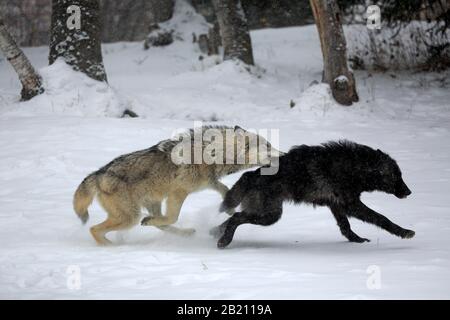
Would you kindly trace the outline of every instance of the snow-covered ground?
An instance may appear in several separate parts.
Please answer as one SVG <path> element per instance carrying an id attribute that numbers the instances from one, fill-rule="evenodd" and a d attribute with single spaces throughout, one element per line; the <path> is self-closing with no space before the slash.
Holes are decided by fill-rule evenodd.
<path id="1" fill-rule="evenodd" d="M 176 27 L 183 39 L 166 48 L 142 49 L 142 43 L 120 43 L 103 45 L 104 56 L 110 87 L 100 84 L 72 71 L 61 62 L 47 68 L 47 47 L 24 49 L 44 77 L 47 92 L 26 103 L 17 103 L 20 86 L 6 59 L 0 58 L 0 298 L 37 298 L 234 299 L 296 299 L 300 298 L 377 299 L 450 298 L 450 103 L 449 74 L 400 73 L 370 74 L 363 72 L 355 73 L 361 102 L 349 108 L 335 105 L 325 85 L 309 86 L 314 80 L 320 81 L 322 64 L 318 37 L 314 26 L 255 31 L 251 33 L 257 66 L 249 73 L 241 66 L 230 63 L 215 64 L 219 57 L 198 59 L 200 53 L 192 43 L 191 33 L 205 28 L 201 19 L 183 6 L 179 6 L 177 16 L 168 26 Z M 220 251 L 207 231 L 227 217 L 218 213 L 219 195 L 209 190 L 191 195 L 184 204 L 178 225 L 197 228 L 195 236 L 183 238 L 153 228 L 137 226 L 130 231 L 108 235 L 118 246 L 98 247 L 88 232 L 89 227 L 104 220 L 105 214 L 96 202 L 90 209 L 91 218 L 87 226 L 81 226 L 72 209 L 72 195 L 77 186 L 86 175 L 120 154 L 148 147 L 170 136 L 176 129 L 192 127 L 194 119 L 258 129 L 279 129 L 281 150 L 296 144 L 314 144 L 333 139 L 346 138 L 384 150 L 396 158 L 413 193 L 406 201 L 381 193 L 365 194 L 362 200 L 403 227 L 416 230 L 416 237 L 410 240 L 399 239 L 373 226 L 351 219 L 354 232 L 373 241 L 362 244 L 349 243 L 341 235 L 331 214 L 326 208 L 286 205 L 282 220 L 272 227 L 241 226 L 229 248 Z M 142 116 L 136 119 L 113 117 L 128 107 Z M 235 174 L 222 180 L 231 187 L 240 174 Z"/>

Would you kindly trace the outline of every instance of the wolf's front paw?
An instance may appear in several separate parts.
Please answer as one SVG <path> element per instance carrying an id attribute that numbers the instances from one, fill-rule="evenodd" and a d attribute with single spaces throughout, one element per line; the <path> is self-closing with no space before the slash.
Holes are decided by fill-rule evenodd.
<path id="1" fill-rule="evenodd" d="M 152 223 L 153 217 L 151 216 L 146 216 L 148 217 L 144 217 L 141 222 L 141 225 L 144 226 L 152 225 Z"/>
<path id="2" fill-rule="evenodd" d="M 414 237 L 415 236 L 415 232 L 411 230 L 405 229 L 404 228 L 400 234 L 400 237 L 404 239 L 409 239 Z"/>
<path id="3" fill-rule="evenodd" d="M 225 235 L 224 235 L 218 240 L 217 245 L 217 247 L 221 249 L 225 248 L 226 247 L 231 243 L 232 239 L 232 237 Z"/>
<path id="4" fill-rule="evenodd" d="M 359 243 L 370 242 L 370 240 L 366 238 L 356 237 L 349 239 L 350 243 L 351 242 Z"/>

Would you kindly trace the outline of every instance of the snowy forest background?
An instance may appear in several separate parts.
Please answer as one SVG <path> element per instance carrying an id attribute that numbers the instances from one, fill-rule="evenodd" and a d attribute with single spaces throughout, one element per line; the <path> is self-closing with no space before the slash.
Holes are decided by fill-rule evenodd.
<path id="1" fill-rule="evenodd" d="M 450 197 L 450 87 L 449 0 L 379 1 L 351 0 L 326 1 L 280 0 L 103 0 L 95 1 L 71 0 L 0 0 L 0 243 L 0 298 L 105 298 L 294 299 L 303 298 L 378 299 L 450 298 Z M 208 231 L 227 217 L 217 212 L 221 197 L 210 189 L 190 196 L 184 204 L 178 225 L 197 228 L 195 236 L 184 239 L 155 229 L 137 227 L 112 237 L 117 247 L 99 248 L 72 211 L 72 195 L 78 184 L 88 174 L 119 155 L 152 146 L 182 128 L 191 128 L 195 122 L 280 130 L 280 148 L 284 151 L 297 144 L 314 144 L 344 138 L 382 149 L 397 160 L 413 193 L 406 201 L 381 193 L 363 194 L 365 203 L 405 227 L 416 231 L 415 239 L 401 240 L 371 226 L 352 220 L 352 227 L 373 241 L 365 244 L 348 243 L 342 238 L 328 209 L 286 204 L 282 221 L 268 228 L 247 225 L 240 228 L 230 249 L 218 250 Z M 73 3 L 82 7 L 82 31 L 66 31 L 67 7 Z M 381 9 L 381 29 L 367 28 L 367 7 L 376 3 Z M 91 209 L 90 226 L 104 220 L 104 212 L 96 202 Z M 241 173 L 222 179 L 230 188 Z M 79 286 L 71 286 L 74 274 L 79 275 Z"/>

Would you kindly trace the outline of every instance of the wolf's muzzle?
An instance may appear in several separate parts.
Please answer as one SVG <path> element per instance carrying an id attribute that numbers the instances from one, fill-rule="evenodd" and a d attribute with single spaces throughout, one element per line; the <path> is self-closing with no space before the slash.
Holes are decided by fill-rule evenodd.
<path id="1" fill-rule="evenodd" d="M 411 191 L 403 181 L 400 186 L 397 189 L 396 187 L 396 192 L 393 194 L 398 198 L 403 199 L 410 195 L 412 193 Z"/>

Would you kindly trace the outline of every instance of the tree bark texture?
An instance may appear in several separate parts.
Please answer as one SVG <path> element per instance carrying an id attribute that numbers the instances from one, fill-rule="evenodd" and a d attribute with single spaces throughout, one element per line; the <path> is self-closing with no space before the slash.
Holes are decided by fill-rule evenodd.
<path id="1" fill-rule="evenodd" d="M 253 65 L 254 63 L 251 40 L 246 17 L 241 4 L 241 0 L 213 0 L 213 3 L 220 29 L 220 33 L 224 50 L 224 60 L 238 59 L 249 65 Z"/>
<path id="2" fill-rule="evenodd" d="M 346 43 L 341 21 L 340 12 L 336 0 L 310 0 L 318 31 L 322 50 L 324 68 L 322 81 L 329 84 L 334 98 L 338 103 L 348 106 L 359 100 L 357 92 L 353 73 L 349 70 L 347 62 Z"/>
<path id="3" fill-rule="evenodd" d="M 7 29 L 1 16 L 0 18 L 0 49 L 11 64 L 17 73 L 22 85 L 21 98 L 23 100 L 28 100 L 44 91 L 41 78 L 35 70 L 21 49 L 17 45 L 15 41 Z"/>
<path id="4" fill-rule="evenodd" d="M 81 71 L 93 79 L 101 81 L 107 81 L 107 77 L 102 58 L 100 37 L 101 33 L 100 12 L 98 0 L 53 0 L 52 5 L 51 34 L 49 64 L 52 64 L 56 59 L 60 57 L 76 71 Z M 67 12 L 69 6 L 77 5 L 80 9 L 80 28 L 69 28 L 67 24 L 68 19 L 74 15 L 70 12 Z"/>

